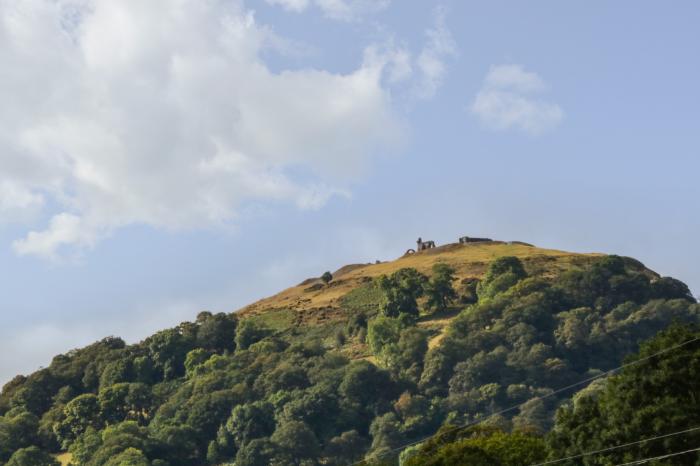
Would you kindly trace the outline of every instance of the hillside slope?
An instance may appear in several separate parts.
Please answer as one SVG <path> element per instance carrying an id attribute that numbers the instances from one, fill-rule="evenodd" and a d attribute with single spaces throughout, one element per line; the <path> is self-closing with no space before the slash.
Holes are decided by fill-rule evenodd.
<path id="1" fill-rule="evenodd" d="M 524 429 L 539 435 L 550 429 L 555 411 L 572 393 L 561 393 L 542 402 L 541 396 L 619 365 L 641 342 L 674 323 L 700 323 L 700 307 L 682 282 L 656 274 L 634 259 L 598 254 L 583 254 L 544 249 L 520 243 L 490 242 L 448 245 L 408 255 L 391 262 L 351 265 L 339 269 L 328 283 L 314 278 L 230 314 L 202 312 L 194 320 L 159 332 L 132 346 L 114 336 L 55 357 L 47 368 L 12 380 L 0 392 L 0 463 L 23 464 L 24 458 L 39 458 L 33 464 L 52 464 L 50 454 L 68 458 L 77 466 L 134 464 L 142 466 L 257 465 L 345 465 L 364 458 L 384 458 L 399 446 L 435 432 L 440 426 L 478 421 L 503 408 L 522 403 L 520 410 L 495 419 L 498 429 Z"/>
<path id="2" fill-rule="evenodd" d="M 458 284 L 470 279 L 481 279 L 492 261 L 498 257 L 511 256 L 520 258 L 527 270 L 534 274 L 551 277 L 576 267 L 581 267 L 596 257 L 603 256 L 598 253 L 576 253 L 540 248 L 517 242 L 492 241 L 466 244 L 453 243 L 411 254 L 407 254 L 393 261 L 363 264 L 352 264 L 342 267 L 333 273 L 333 281 L 324 287 L 320 278 L 310 278 L 297 285 L 244 307 L 237 312 L 243 318 L 271 313 L 269 321 L 274 321 L 281 314 L 286 314 L 288 318 L 283 324 L 293 323 L 297 325 L 316 325 L 323 322 L 331 322 L 338 319 L 343 320 L 348 317 L 346 310 L 352 311 L 352 304 L 343 300 L 350 292 L 362 287 L 378 276 L 391 274 L 402 268 L 413 268 L 422 273 L 429 274 L 433 266 L 438 263 L 447 264 L 455 270 L 455 278 Z M 653 271 L 647 270 L 650 275 L 656 275 Z"/>

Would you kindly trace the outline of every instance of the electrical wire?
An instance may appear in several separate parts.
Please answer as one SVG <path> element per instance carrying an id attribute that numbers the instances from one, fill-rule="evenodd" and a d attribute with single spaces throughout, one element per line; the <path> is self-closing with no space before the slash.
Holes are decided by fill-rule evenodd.
<path id="1" fill-rule="evenodd" d="M 697 448 L 683 451 L 659 456 L 655 457 L 646 458 L 639 460 L 634 461 L 625 463 L 621 463 L 613 466 L 629 466 L 642 464 L 646 463 L 650 461 L 659 460 L 681 455 L 698 451 L 700 451 L 700 447 Z"/>
<path id="2" fill-rule="evenodd" d="M 431 435 L 412 442 L 407 443 L 384 452 L 375 457 L 379 458 L 401 451 L 406 448 L 422 443 L 432 438 L 442 436 L 448 433 L 460 430 L 480 424 L 491 418 L 514 410 L 533 400 L 543 400 L 556 394 L 587 383 L 602 377 L 609 375 L 627 367 L 633 366 L 649 360 L 657 356 L 662 355 L 679 348 L 700 340 L 700 336 L 671 347 L 662 350 L 645 357 L 621 365 L 617 367 L 580 381 L 560 388 L 549 393 L 532 399 L 527 401 L 493 413 L 481 419 L 474 421 L 440 432 Z M 364 464 L 365 459 L 351 463 L 349 466 L 354 466 Z"/>
<path id="3" fill-rule="evenodd" d="M 630 446 L 648 442 L 660 439 L 688 433 L 700 430 L 700 426 L 681 431 L 657 436 L 637 441 L 606 448 L 593 451 L 590 451 L 567 457 L 535 464 L 529 466 L 541 466 L 559 463 L 559 462 L 576 459 L 587 456 L 603 453 Z"/>

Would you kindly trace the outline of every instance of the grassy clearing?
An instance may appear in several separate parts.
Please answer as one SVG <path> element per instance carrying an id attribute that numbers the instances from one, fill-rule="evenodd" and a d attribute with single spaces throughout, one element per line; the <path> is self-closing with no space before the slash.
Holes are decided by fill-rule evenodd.
<path id="1" fill-rule="evenodd" d="M 70 453 L 66 452 L 65 453 L 61 453 L 57 455 L 56 454 L 56 459 L 60 462 L 62 466 L 68 466 L 70 463 L 72 459 L 72 455 Z"/>
<path id="2" fill-rule="evenodd" d="M 340 300 L 340 306 L 350 314 L 355 314 L 359 313 L 370 314 L 376 313 L 378 307 L 382 298 L 381 292 L 372 282 L 368 282 L 352 290 L 343 296 Z"/>
<path id="3" fill-rule="evenodd" d="M 294 311 L 287 309 L 271 309 L 266 312 L 250 317 L 263 326 L 278 331 L 284 330 L 292 326 L 294 319 Z"/>

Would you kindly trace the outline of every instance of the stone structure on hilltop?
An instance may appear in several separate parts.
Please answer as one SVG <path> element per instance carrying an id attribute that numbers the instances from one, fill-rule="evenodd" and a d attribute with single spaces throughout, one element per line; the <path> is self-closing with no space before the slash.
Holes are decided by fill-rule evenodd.
<path id="1" fill-rule="evenodd" d="M 489 238 L 478 238 L 472 237 L 464 236 L 459 238 L 459 243 L 462 244 L 470 243 L 485 242 L 492 242 L 493 240 Z"/>
<path id="2" fill-rule="evenodd" d="M 419 237 L 417 241 L 417 247 L 416 251 L 421 251 L 423 250 L 435 248 L 435 244 L 434 241 L 424 241 Z"/>

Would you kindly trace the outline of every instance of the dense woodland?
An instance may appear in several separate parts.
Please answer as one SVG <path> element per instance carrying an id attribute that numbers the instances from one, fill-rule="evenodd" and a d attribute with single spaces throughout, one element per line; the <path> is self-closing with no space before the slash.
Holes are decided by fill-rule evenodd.
<path id="1" fill-rule="evenodd" d="M 253 319 L 240 319 L 234 314 L 200 312 L 196 320 L 157 333 L 138 344 L 130 345 L 112 337 L 54 358 L 49 367 L 7 383 L 0 394 L 0 465 L 54 465 L 56 453 L 70 451 L 74 465 L 194 466 L 207 464 L 264 465 L 346 465 L 351 463 L 421 465 L 528 465 L 700 425 L 700 343 L 695 342 L 607 377 L 594 378 L 620 364 L 699 337 L 700 310 L 685 284 L 671 278 L 660 278 L 632 259 L 606 256 L 559 274 L 529 273 L 517 257 L 502 257 L 492 262 L 482 280 L 457 283 L 449 266 L 438 264 L 428 276 L 407 268 L 364 284 L 366 295 L 377 297 L 328 335 L 300 328 L 273 331 Z M 700 431 L 606 453 L 605 463 L 597 456 L 557 464 L 614 464 L 700 445 Z M 429 346 L 433 334 L 415 324 L 425 314 L 458 312 L 441 340 Z M 373 357 L 352 360 L 340 350 L 348 344 L 367 344 Z M 698 452 L 667 459 L 661 464 L 700 465 Z M 588 379 L 595 381 L 559 393 L 555 390 Z"/>

